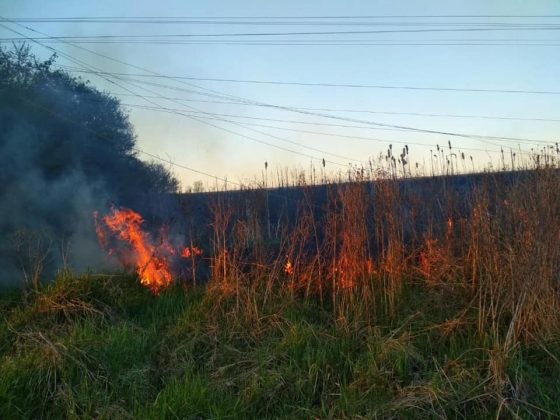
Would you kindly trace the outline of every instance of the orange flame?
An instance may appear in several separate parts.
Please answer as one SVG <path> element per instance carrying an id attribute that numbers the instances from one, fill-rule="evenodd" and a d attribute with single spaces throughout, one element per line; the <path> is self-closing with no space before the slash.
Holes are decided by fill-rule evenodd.
<path id="1" fill-rule="evenodd" d="M 141 227 L 144 220 L 141 215 L 130 209 L 123 208 L 119 210 L 113 209 L 111 213 L 102 217 L 100 222 L 97 213 L 95 213 L 96 229 L 100 244 L 105 248 L 109 247 L 108 243 L 107 232 L 115 234 L 117 238 L 129 244 L 131 249 L 127 250 L 108 250 L 109 254 L 115 253 L 121 262 L 126 266 L 130 264 L 134 266 L 142 284 L 148 287 L 154 294 L 158 294 L 161 289 L 170 285 L 172 281 L 172 276 L 167 258 L 162 254 L 169 253 L 169 249 L 174 250 L 164 237 L 160 247 L 154 245 L 148 233 L 144 232 Z"/>
<path id="2" fill-rule="evenodd" d="M 202 252 L 199 248 L 195 246 L 190 246 L 192 247 L 184 247 L 182 251 L 181 252 L 181 257 L 186 258 L 188 258 L 192 256 L 198 256 L 202 254 Z"/>
<path id="3" fill-rule="evenodd" d="M 285 273 L 289 275 L 293 275 L 294 269 L 292 262 L 288 259 L 284 266 L 283 267 Z"/>

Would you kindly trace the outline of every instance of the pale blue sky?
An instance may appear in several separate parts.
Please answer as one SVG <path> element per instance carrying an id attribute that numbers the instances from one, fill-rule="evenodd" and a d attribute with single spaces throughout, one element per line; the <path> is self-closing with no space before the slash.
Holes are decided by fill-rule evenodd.
<path id="1" fill-rule="evenodd" d="M 232 79 L 269 80 L 320 83 L 384 85 L 543 91 L 560 91 L 560 47 L 530 45 L 394 46 L 197 45 L 118 44 L 79 44 L 84 47 L 164 75 Z M 31 17 L 154 16 L 351 16 L 408 15 L 560 15 L 560 2 L 556 1 L 440 1 L 306 1 L 161 1 L 157 2 L 119 1 L 76 2 L 72 1 L 22 1 L 4 0 L 0 6 L 0 15 L 7 18 Z M 560 95 L 370 89 L 250 84 L 197 81 L 197 85 L 257 101 L 282 106 L 398 112 L 519 117 L 559 119 Z M 135 126 L 141 148 L 184 165 L 236 181 L 250 179 L 261 172 L 265 160 L 273 171 L 279 168 L 309 168 L 310 158 L 272 148 L 182 116 L 130 107 L 131 119 Z M 307 125 L 293 123 L 235 119 L 241 121 L 300 130 L 382 139 L 377 142 L 258 127 L 252 128 L 313 148 L 361 161 L 385 151 L 390 142 L 403 141 L 430 144 L 446 144 L 449 136 L 395 131 Z M 252 32 L 297 32 L 373 29 L 368 27 L 201 25 L 190 24 L 156 25 L 27 22 L 27 26 L 50 36 L 186 34 Z M 351 118 L 435 130 L 548 140 L 558 139 L 559 122 L 476 119 L 335 112 L 327 113 Z M 464 39 L 531 39 L 560 40 L 559 30 L 525 31 L 510 31 L 346 35 L 347 39 L 409 41 Z M 205 111 L 254 117 L 349 125 L 357 124 L 261 107 L 190 102 L 185 104 Z M 139 70 L 113 62 L 63 43 L 49 45 L 84 62 L 110 72 L 139 74 Z M 310 150 L 215 119 L 212 124 L 310 155 L 345 164 L 347 160 Z M 484 19 L 470 18 L 442 19 L 426 18 L 392 20 L 400 22 L 486 23 L 491 22 L 560 24 L 560 18 L 511 19 L 500 17 Z M 141 85 L 161 96 L 190 99 L 209 99 L 183 91 L 189 87 L 174 80 L 143 79 L 180 88 L 176 89 Z M 122 96 L 124 103 L 151 105 L 97 76 L 87 75 L 94 84 Z M 466 138 L 450 138 L 455 147 L 499 150 L 497 146 Z M 413 160 L 429 159 L 427 152 L 432 146 L 410 145 Z M 182 169 L 176 169 L 185 186 L 206 178 Z M 158 98 L 151 101 L 170 109 L 184 106 L 172 101 Z M 488 161 L 488 153 L 464 150 L 483 163 Z M 125 85 L 141 95 L 156 96 L 134 85 Z M 31 36 L 38 34 L 9 23 L 12 28 Z M 35 52 L 45 57 L 50 52 L 35 45 Z M 0 27 L 0 36 L 5 38 L 15 36 Z M 57 64 L 76 67 L 61 56 Z M 324 36 L 308 36 L 309 39 L 330 39 Z M 342 168 L 328 163 L 329 169 Z"/>

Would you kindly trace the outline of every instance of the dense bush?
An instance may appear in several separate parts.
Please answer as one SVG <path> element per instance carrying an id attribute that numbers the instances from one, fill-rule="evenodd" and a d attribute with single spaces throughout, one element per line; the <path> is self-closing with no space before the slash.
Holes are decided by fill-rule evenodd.
<path id="1" fill-rule="evenodd" d="M 127 114 L 116 98 L 93 87 L 89 83 L 54 68 L 55 56 L 45 61 L 38 60 L 26 45 L 8 50 L 0 49 L 0 267 L 0 282 L 10 282 L 23 272 L 28 281 L 35 281 L 34 272 L 43 256 L 71 240 L 86 249 L 94 238 L 91 225 L 91 211 L 104 208 L 110 203 L 125 205 L 137 199 L 138 195 L 148 193 L 175 192 L 179 183 L 163 165 L 140 160 L 135 146 L 136 138 Z M 64 257 L 51 255 L 40 265 L 53 268 L 61 265 Z M 74 255 L 72 259 L 80 266 L 94 263 L 85 255 Z M 37 237 L 41 238 L 41 247 L 36 247 Z"/>

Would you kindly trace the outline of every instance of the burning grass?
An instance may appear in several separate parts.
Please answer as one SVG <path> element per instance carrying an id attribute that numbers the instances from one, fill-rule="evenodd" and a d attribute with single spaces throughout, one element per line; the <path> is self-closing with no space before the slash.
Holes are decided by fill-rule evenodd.
<path id="1" fill-rule="evenodd" d="M 209 222 L 192 227 L 190 246 L 169 241 L 165 229 L 151 235 L 138 212 L 120 208 L 97 218 L 101 243 L 136 275 L 74 277 L 65 271 L 50 285 L 3 296 L 0 302 L 0 417 L 105 417 L 130 418 L 255 417 L 367 417 L 554 418 L 560 411 L 557 394 L 560 390 L 560 209 L 560 174 L 557 169 L 539 168 L 535 171 L 470 178 L 468 188 L 456 188 L 451 177 L 434 178 L 415 188 L 393 178 L 327 185 L 319 189 L 301 185 L 301 200 L 280 209 L 271 209 L 266 194 L 279 192 L 248 191 L 243 201 L 226 194 L 214 194 L 209 203 Z M 196 283 L 197 269 L 206 264 L 209 275 L 205 284 Z"/>
<path id="2" fill-rule="evenodd" d="M 196 246 L 189 247 L 172 245 L 163 229 L 156 243 L 141 225 L 145 222 L 141 215 L 133 210 L 124 208 L 120 209 L 113 208 L 110 214 L 99 216 L 98 212 L 93 213 L 96 226 L 96 232 L 101 246 L 107 250 L 110 255 L 115 255 L 124 267 L 135 269 L 141 283 L 147 287 L 156 295 L 163 289 L 169 287 L 173 278 L 172 267 L 173 261 L 182 258 L 192 258 L 194 264 L 195 256 L 201 255 L 202 251 Z"/>

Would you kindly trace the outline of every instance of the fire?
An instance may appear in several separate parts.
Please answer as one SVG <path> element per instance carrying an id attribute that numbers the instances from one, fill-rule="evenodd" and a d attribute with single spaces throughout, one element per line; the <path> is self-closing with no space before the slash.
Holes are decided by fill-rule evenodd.
<path id="1" fill-rule="evenodd" d="M 284 266 L 283 267 L 285 273 L 289 275 L 293 275 L 294 268 L 292 262 L 288 259 Z"/>
<path id="2" fill-rule="evenodd" d="M 141 215 L 130 209 L 123 208 L 119 209 L 112 208 L 112 212 L 101 217 L 95 212 L 96 230 L 100 243 L 111 255 L 115 255 L 125 267 L 134 266 L 142 284 L 148 287 L 154 294 L 158 294 L 162 288 L 168 287 L 173 279 L 170 267 L 170 259 L 178 254 L 184 257 L 186 252 L 200 255 L 201 251 L 197 247 L 185 248 L 180 252 L 168 241 L 165 230 L 161 231 L 159 244 L 155 244 L 150 235 L 142 229 L 141 225 L 144 221 Z M 113 248 L 109 245 L 111 239 L 109 235 L 113 235 L 117 239 L 128 244 L 124 247 L 120 246 Z"/>
<path id="3" fill-rule="evenodd" d="M 198 256 L 202 254 L 202 252 L 199 248 L 195 246 L 190 246 L 192 247 L 184 247 L 182 251 L 181 252 L 181 257 L 186 258 L 188 258 L 194 256 Z"/>
<path id="4" fill-rule="evenodd" d="M 377 273 L 377 271 L 376 271 L 373 259 L 371 257 L 366 260 L 366 272 L 370 275 L 378 274 Z"/>

